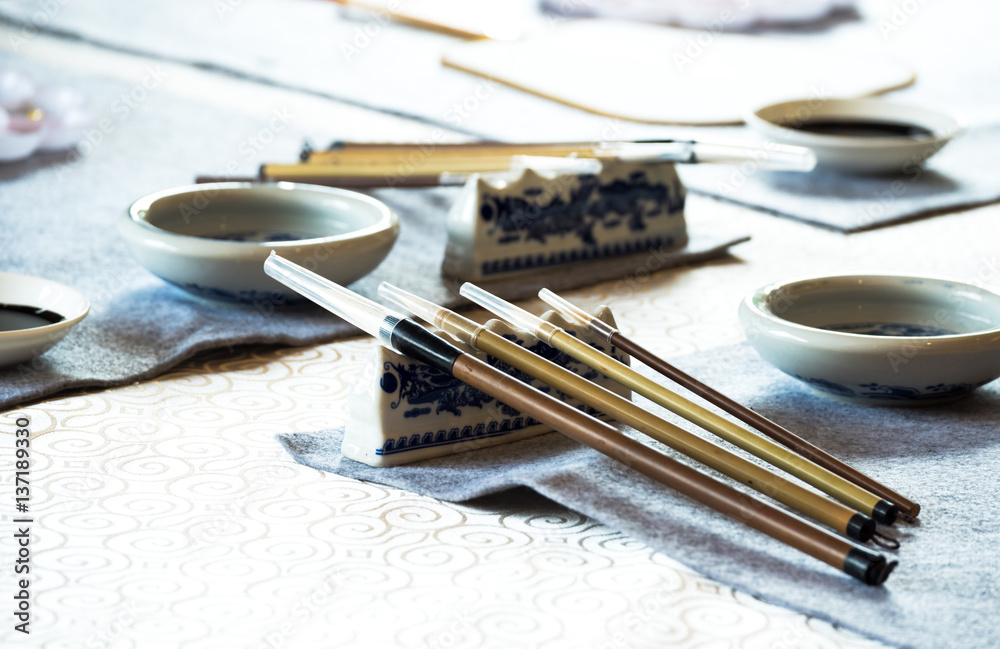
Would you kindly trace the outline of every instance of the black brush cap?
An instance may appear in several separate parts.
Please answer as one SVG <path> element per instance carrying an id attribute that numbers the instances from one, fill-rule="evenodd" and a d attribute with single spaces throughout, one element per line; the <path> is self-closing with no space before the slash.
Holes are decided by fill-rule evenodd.
<path id="1" fill-rule="evenodd" d="M 891 525 L 896 521 L 899 514 L 899 508 L 890 502 L 883 499 L 878 502 L 873 508 L 872 517 L 879 523 L 887 525 Z"/>
<path id="2" fill-rule="evenodd" d="M 856 547 L 850 550 L 844 560 L 843 571 L 869 585 L 882 585 L 897 564 L 895 561 L 887 563 L 884 557 L 866 548 Z"/>
<path id="3" fill-rule="evenodd" d="M 846 530 L 847 536 L 861 542 L 867 542 L 872 538 L 876 530 L 876 523 L 874 519 L 859 513 L 855 513 L 848 522 Z"/>

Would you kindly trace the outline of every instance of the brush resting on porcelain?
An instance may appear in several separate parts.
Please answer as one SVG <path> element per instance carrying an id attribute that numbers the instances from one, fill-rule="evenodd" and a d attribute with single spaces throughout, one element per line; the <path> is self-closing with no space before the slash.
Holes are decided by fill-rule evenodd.
<path id="1" fill-rule="evenodd" d="M 346 457 L 373 466 L 392 466 L 514 441 L 548 432 L 552 429 L 499 403 L 495 399 L 430 366 L 382 347 L 376 347 L 372 352 L 353 390 L 342 450 Z M 534 335 L 512 328 L 496 319 L 486 324 L 490 330 L 578 373 L 626 398 L 630 398 L 630 390 L 538 340 Z M 621 362 L 628 363 L 629 359 L 587 330 L 570 323 L 554 312 L 549 312 L 545 317 L 574 332 L 587 342 L 610 350 Z M 609 309 L 604 307 L 594 315 L 614 327 L 615 321 Z M 512 375 L 536 387 L 545 386 L 522 372 L 510 371 Z M 478 353 L 481 359 L 506 371 L 511 369 L 493 357 Z M 551 394 L 581 408 L 580 402 L 553 390 Z M 455 346 L 476 352 L 454 341 Z"/>

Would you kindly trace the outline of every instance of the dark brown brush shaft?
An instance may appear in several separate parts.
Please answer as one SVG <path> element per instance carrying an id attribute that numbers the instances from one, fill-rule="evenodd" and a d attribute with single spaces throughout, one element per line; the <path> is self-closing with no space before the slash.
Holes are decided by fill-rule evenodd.
<path id="1" fill-rule="evenodd" d="M 738 491 L 618 432 L 613 428 L 525 384 L 466 354 L 457 359 L 451 370 L 455 377 L 499 399 L 505 404 L 537 419 L 571 438 L 623 463 L 647 476 L 840 570 L 845 570 L 850 557 L 863 553 L 869 557 L 873 556 L 884 565 L 884 560 L 868 550 L 744 493 Z M 881 583 L 889 572 L 868 570 L 873 574 L 858 578 L 873 584 Z"/>
<path id="2" fill-rule="evenodd" d="M 919 505 L 873 479 L 758 413 L 743 406 L 666 362 L 619 333 L 614 333 L 608 341 L 656 371 L 776 441 L 822 467 L 896 505 L 902 512 L 915 517 L 920 511 Z"/>

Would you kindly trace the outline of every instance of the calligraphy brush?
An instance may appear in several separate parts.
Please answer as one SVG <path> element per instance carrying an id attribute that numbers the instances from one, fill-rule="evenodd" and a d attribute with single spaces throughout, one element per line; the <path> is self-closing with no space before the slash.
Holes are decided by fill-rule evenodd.
<path id="1" fill-rule="evenodd" d="M 197 183 L 232 181 L 263 182 L 285 181 L 346 187 L 431 186 L 462 183 L 470 174 L 508 171 L 516 167 L 515 159 L 522 156 L 576 160 L 580 158 L 635 163 L 672 162 L 686 164 L 716 163 L 733 165 L 751 162 L 757 168 L 806 172 L 815 168 L 816 158 L 812 151 L 803 147 L 734 140 L 650 140 L 627 142 L 502 143 L 495 142 L 386 144 L 376 143 L 337 143 L 327 151 L 305 151 L 301 162 L 292 164 L 268 163 L 261 165 L 257 176 L 246 178 L 203 175 L 196 178 Z"/>
<path id="2" fill-rule="evenodd" d="M 618 330 L 547 289 L 542 289 L 539 293 L 540 298 L 568 318 L 587 327 L 597 335 L 667 378 L 684 387 L 733 416 L 823 468 L 844 478 L 894 504 L 905 514 L 916 517 L 920 509 L 919 505 L 840 460 L 758 413 L 740 404 L 680 370 L 625 336 Z"/>
<path id="3" fill-rule="evenodd" d="M 861 513 L 872 516 L 877 522 L 892 524 L 898 514 L 898 508 L 890 502 L 819 466 L 768 439 L 753 433 L 669 390 L 609 356 L 581 342 L 557 326 L 497 297 L 470 283 L 465 283 L 460 289 L 461 295 L 508 320 L 520 328 L 532 332 L 544 342 L 566 353 L 673 412 L 780 468 L 819 489 Z"/>
<path id="4" fill-rule="evenodd" d="M 876 530 L 874 520 L 816 492 L 789 481 L 771 471 L 670 423 L 630 401 L 510 341 L 469 319 L 389 284 L 381 283 L 379 293 L 460 341 L 489 354 L 637 430 L 685 455 L 763 493 L 809 517 L 859 541 L 868 541 Z"/>
<path id="5" fill-rule="evenodd" d="M 896 565 L 875 552 L 832 533 L 799 517 L 732 488 L 674 460 L 620 433 L 610 426 L 498 370 L 456 347 L 412 321 L 272 253 L 263 266 L 266 273 L 378 339 L 383 346 L 428 364 L 455 377 L 571 438 L 623 463 L 647 476 L 871 585 L 882 584 Z"/>

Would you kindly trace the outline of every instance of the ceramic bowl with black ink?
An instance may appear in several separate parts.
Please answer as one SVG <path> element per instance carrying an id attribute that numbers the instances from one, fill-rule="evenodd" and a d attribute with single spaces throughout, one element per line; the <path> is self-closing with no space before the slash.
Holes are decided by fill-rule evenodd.
<path id="1" fill-rule="evenodd" d="M 399 235 L 399 220 L 394 212 L 378 200 L 356 192 L 320 186 L 289 183 L 260 184 L 246 183 L 214 183 L 181 187 L 151 194 L 136 201 L 119 222 L 119 229 L 138 261 L 161 279 L 199 297 L 238 303 L 279 305 L 303 302 L 301 296 L 264 274 L 263 263 L 272 251 L 344 286 L 370 273 L 385 259 Z"/>
<path id="2" fill-rule="evenodd" d="M 10 273 L 0 273 L 0 368 L 28 361 L 46 352 L 65 337 L 73 327 L 83 320 L 89 310 L 89 303 L 84 295 L 72 288 L 44 278 Z"/>
<path id="3" fill-rule="evenodd" d="M 926 160 L 965 130 L 965 119 L 958 114 L 878 99 L 833 99 L 813 98 L 772 104 L 756 109 L 745 118 L 748 125 L 767 137 L 779 143 L 808 147 L 817 155 L 817 169 L 850 174 L 914 174 Z"/>
<path id="4" fill-rule="evenodd" d="M 1000 291 L 946 279 L 888 275 L 845 275 L 801 279 L 768 285 L 746 296 L 739 309 L 740 321 L 750 343 L 766 361 L 824 395 L 851 402 L 876 405 L 917 405 L 939 403 L 959 398 L 1000 376 Z"/>

